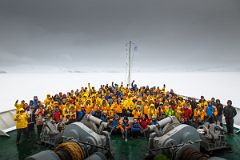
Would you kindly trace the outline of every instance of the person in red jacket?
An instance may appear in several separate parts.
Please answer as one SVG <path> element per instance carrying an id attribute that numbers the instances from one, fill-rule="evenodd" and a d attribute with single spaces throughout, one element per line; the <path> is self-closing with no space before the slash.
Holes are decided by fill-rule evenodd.
<path id="1" fill-rule="evenodd" d="M 184 104 L 184 106 L 182 112 L 182 118 L 184 119 L 184 123 L 189 124 L 189 121 L 191 117 L 192 113 L 191 107 L 190 109 L 187 105 L 188 104 Z"/>
<path id="2" fill-rule="evenodd" d="M 148 135 L 149 137 L 148 132 L 144 132 L 147 130 L 148 126 L 150 123 L 150 121 L 147 116 L 143 114 L 142 118 L 139 120 L 140 126 L 141 124 L 142 131 L 141 132 L 145 135 L 143 136 L 148 137 Z"/>
<path id="3" fill-rule="evenodd" d="M 149 119 L 143 114 L 142 118 L 139 120 L 139 124 L 140 123 L 142 129 L 146 129 L 150 123 Z"/>
<path id="4" fill-rule="evenodd" d="M 53 114 L 53 120 L 57 123 L 59 123 L 62 117 L 62 115 L 60 111 L 58 106 L 57 106 Z"/>

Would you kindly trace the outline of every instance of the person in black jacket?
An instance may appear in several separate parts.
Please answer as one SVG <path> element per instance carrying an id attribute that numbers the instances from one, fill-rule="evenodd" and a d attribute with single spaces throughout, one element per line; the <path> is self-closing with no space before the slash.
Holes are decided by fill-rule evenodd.
<path id="1" fill-rule="evenodd" d="M 222 121 L 223 107 L 223 106 L 218 98 L 216 101 L 216 106 L 218 113 L 218 115 L 216 117 L 218 123 L 220 123 L 220 126 L 223 126 Z"/>
<path id="2" fill-rule="evenodd" d="M 230 100 L 227 101 L 227 105 L 228 106 L 224 107 L 223 111 L 225 118 L 227 130 L 228 135 L 229 134 L 233 134 L 233 130 L 234 118 L 235 117 L 237 113 L 236 110 L 232 105 L 232 101 Z"/>

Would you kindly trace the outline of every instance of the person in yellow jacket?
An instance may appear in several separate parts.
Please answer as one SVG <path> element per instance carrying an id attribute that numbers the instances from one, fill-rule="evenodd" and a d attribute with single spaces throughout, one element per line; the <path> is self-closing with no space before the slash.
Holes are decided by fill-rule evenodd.
<path id="1" fill-rule="evenodd" d="M 64 118 L 65 117 L 70 116 L 70 103 L 67 103 L 65 107 L 62 112 Z"/>
<path id="2" fill-rule="evenodd" d="M 140 106 L 137 106 L 136 109 L 135 108 L 132 112 L 132 116 L 133 114 L 134 119 L 140 119 L 142 116 L 142 114 Z"/>
<path id="3" fill-rule="evenodd" d="M 76 110 L 74 105 L 70 105 L 70 109 L 69 107 L 70 110 L 69 115 L 69 119 L 73 121 L 75 121 L 77 117 L 76 114 Z"/>
<path id="4" fill-rule="evenodd" d="M 183 114 L 182 109 L 182 105 L 178 105 L 176 109 L 176 115 L 175 113 L 176 118 L 180 121 L 182 117 L 182 112 Z"/>
<path id="5" fill-rule="evenodd" d="M 114 108 L 110 107 L 112 108 L 108 110 L 110 111 L 106 112 L 108 113 L 108 117 L 113 117 L 115 113 Z"/>
<path id="6" fill-rule="evenodd" d="M 18 146 L 20 139 L 22 132 L 28 139 L 28 123 L 29 115 L 25 112 L 23 108 L 20 108 L 18 112 L 14 117 L 14 121 L 16 121 L 17 136 L 16 143 Z"/>
<path id="7" fill-rule="evenodd" d="M 201 98 L 199 101 L 200 106 L 206 111 L 207 107 L 208 107 L 208 103 L 204 98 L 202 95 Z"/>
<path id="8" fill-rule="evenodd" d="M 168 111 L 169 110 L 169 106 L 170 106 L 168 101 L 165 101 L 163 105 L 165 112 L 165 114 L 167 110 Z"/>
<path id="9" fill-rule="evenodd" d="M 99 96 L 96 98 L 96 103 L 97 105 L 101 105 L 102 103 L 101 95 L 97 95 Z"/>
<path id="10" fill-rule="evenodd" d="M 133 111 L 133 110 L 135 106 L 134 101 L 133 103 L 132 98 L 128 98 L 125 102 L 124 100 L 125 104 L 124 102 L 124 108 L 129 108 L 127 109 L 131 111 L 129 112 Z"/>
<path id="11" fill-rule="evenodd" d="M 193 118 L 195 118 L 199 117 L 200 113 L 200 106 L 196 106 L 198 107 L 194 109 L 193 114 Z"/>
<path id="12" fill-rule="evenodd" d="M 149 115 L 148 114 L 149 105 L 148 102 L 146 102 L 143 108 L 143 112 L 145 115 Z"/>
<path id="13" fill-rule="evenodd" d="M 25 103 L 25 101 L 23 99 L 19 105 L 18 100 L 16 100 L 15 105 L 16 109 L 16 113 L 20 112 L 19 111 L 19 109 L 22 109 L 20 108 L 24 109 Z"/>
<path id="14" fill-rule="evenodd" d="M 206 113 L 206 112 L 203 107 L 200 107 L 199 111 L 200 123 L 204 124 L 203 123 L 205 122 L 205 118 L 207 114 Z"/>
<path id="15" fill-rule="evenodd" d="M 178 96 L 178 104 L 183 105 L 185 104 L 185 100 L 184 100 L 183 96 Z"/>
<path id="16" fill-rule="evenodd" d="M 113 105 L 110 107 L 113 108 L 116 113 L 120 116 L 122 116 L 122 107 L 121 102 L 119 99 L 117 102 L 113 102 Z"/>
<path id="17" fill-rule="evenodd" d="M 151 121 L 152 117 L 158 117 L 158 111 L 159 110 L 155 109 L 155 105 L 153 104 L 151 104 L 149 109 L 148 110 L 148 117 Z"/>
<path id="18" fill-rule="evenodd" d="M 123 99 L 123 108 L 124 110 L 128 110 L 129 108 L 128 104 L 128 100 L 127 99 Z"/>
<path id="19" fill-rule="evenodd" d="M 194 109 L 193 114 L 193 120 L 194 122 L 198 122 L 198 121 L 200 118 L 201 112 L 200 111 L 200 107 L 198 104 L 198 107 Z"/>
<path id="20" fill-rule="evenodd" d="M 50 94 L 47 94 L 47 96 L 44 101 L 45 106 L 47 104 L 48 102 L 48 104 L 52 102 L 52 99 Z"/>
<path id="21" fill-rule="evenodd" d="M 87 100 L 85 103 L 85 109 L 87 114 L 88 114 L 92 111 L 93 107 L 91 103 L 90 104 L 90 100 Z"/>
<path id="22" fill-rule="evenodd" d="M 90 114 L 90 113 L 92 110 L 92 105 L 91 107 L 88 103 L 88 105 L 85 105 L 84 107 L 86 111 L 86 114 Z"/>
<path id="23" fill-rule="evenodd" d="M 77 98 L 75 101 L 75 106 L 76 110 L 81 110 L 81 104 Z"/>
<path id="24" fill-rule="evenodd" d="M 218 115 L 218 111 L 216 106 L 214 105 L 213 104 L 214 112 L 215 113 L 213 113 L 215 117 Z"/>

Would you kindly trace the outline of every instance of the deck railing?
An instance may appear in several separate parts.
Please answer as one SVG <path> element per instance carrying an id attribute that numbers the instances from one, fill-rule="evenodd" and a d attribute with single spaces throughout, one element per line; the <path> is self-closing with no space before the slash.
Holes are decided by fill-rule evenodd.
<path id="1" fill-rule="evenodd" d="M 15 122 L 13 118 L 16 112 L 16 109 L 10 109 L 12 110 L 5 111 L 0 113 L 0 134 L 6 133 L 8 132 L 16 129 L 15 124 Z"/>

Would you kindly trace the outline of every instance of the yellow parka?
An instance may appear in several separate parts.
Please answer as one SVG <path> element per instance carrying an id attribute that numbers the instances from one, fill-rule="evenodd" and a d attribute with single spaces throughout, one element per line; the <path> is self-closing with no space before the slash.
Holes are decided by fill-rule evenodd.
<path id="1" fill-rule="evenodd" d="M 197 108 L 195 108 L 193 114 L 193 115 L 196 119 L 199 115 L 200 117 L 200 110 Z"/>
<path id="2" fill-rule="evenodd" d="M 20 103 L 19 105 L 16 101 L 15 105 L 16 109 L 16 113 L 19 113 L 19 110 L 24 108 L 24 103 Z"/>
<path id="3" fill-rule="evenodd" d="M 214 110 L 214 114 L 213 112 L 214 116 L 216 116 L 218 115 L 218 111 L 216 107 L 217 106 L 213 106 Z"/>
<path id="4" fill-rule="evenodd" d="M 133 118 L 141 118 L 142 114 L 143 113 L 139 110 L 135 109 L 132 111 L 132 115 L 135 117 Z"/>
<path id="5" fill-rule="evenodd" d="M 147 105 L 146 104 L 143 108 L 143 112 L 146 116 L 148 113 L 149 106 Z"/>
<path id="6" fill-rule="evenodd" d="M 88 105 L 85 105 L 85 109 L 87 114 L 89 114 L 92 110 L 92 106 Z"/>
<path id="7" fill-rule="evenodd" d="M 113 117 L 115 113 L 113 109 L 110 109 L 108 112 L 108 116 L 111 117 Z"/>
<path id="8" fill-rule="evenodd" d="M 175 115 L 178 120 L 180 120 L 182 115 L 182 107 L 180 106 L 178 106 L 176 110 L 176 115 Z"/>
<path id="9" fill-rule="evenodd" d="M 148 110 L 148 117 L 151 121 L 152 117 L 157 117 L 158 113 L 158 111 L 159 110 L 155 109 L 154 104 L 151 104 L 149 109 Z"/>
<path id="10" fill-rule="evenodd" d="M 206 111 L 203 109 L 201 110 L 200 110 L 199 114 L 200 112 L 200 120 L 203 121 L 204 121 L 206 115 Z"/>
<path id="11" fill-rule="evenodd" d="M 29 115 L 24 111 L 23 113 L 19 113 L 14 116 L 14 121 L 16 121 L 16 128 L 18 129 L 27 128 L 28 127 L 28 123 Z"/>
<path id="12" fill-rule="evenodd" d="M 132 110 L 134 109 L 135 105 L 133 101 L 132 102 L 132 98 L 130 98 L 128 99 L 123 101 L 123 108 L 127 110 L 127 109 Z"/>
<path id="13" fill-rule="evenodd" d="M 113 104 L 112 107 L 116 113 L 122 113 L 122 106 L 119 104 Z"/>
<path id="14" fill-rule="evenodd" d="M 44 101 L 45 106 L 47 103 L 51 103 L 52 101 L 52 99 L 50 95 L 47 95 L 47 96 Z"/>
<path id="15" fill-rule="evenodd" d="M 101 105 L 102 103 L 102 99 L 98 97 L 96 99 L 96 103 L 97 105 Z"/>

